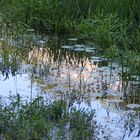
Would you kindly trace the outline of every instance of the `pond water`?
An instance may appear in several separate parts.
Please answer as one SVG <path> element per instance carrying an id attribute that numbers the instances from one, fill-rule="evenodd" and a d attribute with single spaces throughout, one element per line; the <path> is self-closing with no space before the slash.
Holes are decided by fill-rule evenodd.
<path id="1" fill-rule="evenodd" d="M 136 140 L 140 139 L 140 119 L 139 115 L 140 93 L 140 76 L 136 75 L 130 75 L 128 67 L 124 67 L 117 59 L 106 58 L 104 54 L 103 48 L 91 42 L 76 38 L 71 38 L 59 39 L 55 37 L 50 39 L 44 36 L 32 36 L 31 41 L 27 40 L 27 34 L 24 39 L 1 37 L 0 46 L 0 96 L 7 97 L 10 95 L 14 95 L 19 94 L 30 100 L 39 96 L 43 96 L 47 100 L 55 101 L 54 100 L 64 99 L 67 103 L 69 107 L 74 106 L 78 108 L 95 109 L 97 122 L 104 126 L 105 134 L 101 136 L 102 139 L 117 140 L 125 139 L 126 140 L 132 139 Z"/>

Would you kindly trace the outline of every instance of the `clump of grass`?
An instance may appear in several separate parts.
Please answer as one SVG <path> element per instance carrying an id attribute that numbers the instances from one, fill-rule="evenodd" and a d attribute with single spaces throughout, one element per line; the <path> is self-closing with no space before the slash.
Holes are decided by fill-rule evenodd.
<path id="1" fill-rule="evenodd" d="M 30 28 L 33 28 L 38 31 L 42 31 L 48 33 L 51 31 L 52 32 L 56 33 L 61 32 L 61 33 L 66 31 L 64 30 L 66 30 L 70 31 L 73 26 L 73 23 L 80 19 L 77 17 L 83 17 L 82 13 L 83 14 L 86 15 L 86 13 L 83 13 L 82 10 L 87 11 L 88 5 L 87 8 L 79 4 L 82 3 L 78 0 L 77 1 L 71 0 L 73 1 L 63 0 L 59 1 L 55 0 L 46 1 L 40 0 L 35 1 L 29 0 L 22 1 L 18 0 L 17 1 L 13 0 L 11 1 L 7 0 L 1 2 L 1 10 L 3 14 L 4 12 L 3 17 L 4 21 L 8 24 L 6 25 L 9 26 L 9 23 L 14 23 L 13 25 L 21 23 L 25 25 L 29 25 Z M 86 2 L 87 4 L 90 2 Z"/>
<path id="2" fill-rule="evenodd" d="M 92 139 L 97 137 L 97 128 L 99 128 L 94 118 L 95 118 L 95 112 L 91 110 L 91 111 L 88 112 L 84 110 L 78 110 L 74 108 L 67 108 L 66 104 L 63 100 L 52 102 L 54 103 L 48 103 L 44 101 L 42 97 L 39 97 L 35 99 L 31 102 L 26 102 L 22 99 L 20 95 L 17 95 L 17 96 L 9 98 L 9 102 L 6 104 L 1 98 L 0 107 L 0 127 L 1 133 L 6 139 L 10 140 L 15 139 L 19 140 L 26 139 L 34 139 L 38 140 L 47 139 L 57 139 L 61 138 L 68 139 L 73 139 L 77 138 L 84 139 Z"/>
<path id="3" fill-rule="evenodd" d="M 95 42 L 102 46 L 106 49 L 107 48 L 111 48 L 115 49 L 115 53 L 120 53 L 117 55 L 123 54 L 120 52 L 130 50 L 134 52 L 139 52 L 140 48 L 138 44 L 139 42 L 139 34 L 140 28 L 136 25 L 133 23 L 129 23 L 128 19 L 122 20 L 116 15 L 109 15 L 103 16 L 105 15 L 101 15 L 99 16 L 95 16 L 89 19 L 84 20 L 80 22 L 81 23 L 76 25 L 77 32 L 79 32 L 79 34 L 86 38 L 91 39 Z"/>
<path id="4" fill-rule="evenodd" d="M 138 5 L 140 4 L 139 0 L 133 0 L 135 1 L 129 0 L 119 0 L 114 2 L 114 0 L 108 0 L 104 1 L 100 0 L 70 0 L 72 1 L 66 0 L 59 0 L 61 1 L 53 0 L 46 1 L 42 0 L 38 0 L 34 1 L 30 0 L 25 0 L 21 2 L 20 0 L 3 0 L 0 2 L 1 8 L 1 13 L 3 13 L 3 17 L 5 21 L 14 23 L 23 23 L 28 25 L 32 28 L 34 28 L 37 30 L 48 31 L 50 30 L 56 32 L 61 32 L 73 30 L 73 25 L 81 20 L 91 18 L 89 17 L 102 14 L 105 16 L 109 14 L 113 14 L 111 15 L 117 14 L 120 18 L 132 20 L 138 24 L 140 19 Z"/>

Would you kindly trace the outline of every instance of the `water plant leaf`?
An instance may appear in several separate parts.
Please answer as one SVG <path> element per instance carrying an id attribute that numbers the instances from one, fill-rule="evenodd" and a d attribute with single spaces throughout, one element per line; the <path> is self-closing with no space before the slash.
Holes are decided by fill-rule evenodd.
<path id="1" fill-rule="evenodd" d="M 73 49 L 74 47 L 75 46 L 71 46 L 65 45 L 66 46 L 62 46 L 61 48 L 66 49 Z"/>
<path id="2" fill-rule="evenodd" d="M 140 108 L 140 104 L 127 104 L 127 107 L 132 109 L 136 108 Z"/>

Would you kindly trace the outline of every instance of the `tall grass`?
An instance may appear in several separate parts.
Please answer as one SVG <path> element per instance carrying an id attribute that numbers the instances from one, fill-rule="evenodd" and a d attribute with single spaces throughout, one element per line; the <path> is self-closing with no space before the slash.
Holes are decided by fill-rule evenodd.
<path id="1" fill-rule="evenodd" d="M 122 50 L 130 49 L 136 51 L 140 51 L 139 42 L 140 38 L 139 34 L 140 30 L 140 7 L 139 9 L 140 1 L 138 0 L 90 0 L 37 0 L 35 1 L 31 0 L 1 0 L 0 5 L 0 11 L 4 21 L 8 27 L 12 23 L 13 28 L 19 24 L 27 28 L 32 28 L 39 32 L 43 32 L 47 34 L 51 33 L 62 34 L 66 33 L 83 34 L 88 36 L 86 37 L 91 37 L 97 42 L 105 46 L 115 46 L 119 49 L 124 49 Z"/>
<path id="2" fill-rule="evenodd" d="M 135 20 L 135 22 L 139 23 L 140 19 L 139 13 L 140 13 L 139 7 L 140 3 L 140 1 L 138 0 L 116 0 L 118 1 L 110 0 L 59 0 L 61 1 L 55 0 L 38 0 L 34 1 L 30 0 L 2 0 L 0 3 L 1 7 L 1 11 L 5 14 L 6 18 L 8 18 L 13 22 L 19 22 L 19 21 L 27 24 L 34 28 L 41 29 L 46 29 L 51 28 L 55 30 L 62 30 L 66 25 L 64 24 L 72 25 L 70 24 L 81 20 L 84 18 L 88 18 L 94 15 L 94 16 L 100 14 L 106 15 L 109 14 L 116 14 L 120 17 L 122 18 L 126 18 L 131 20 Z"/>

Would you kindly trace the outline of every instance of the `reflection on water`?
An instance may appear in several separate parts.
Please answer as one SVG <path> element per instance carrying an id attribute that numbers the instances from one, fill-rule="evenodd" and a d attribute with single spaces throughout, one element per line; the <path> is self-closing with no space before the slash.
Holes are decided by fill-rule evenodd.
<path id="1" fill-rule="evenodd" d="M 54 39 L 50 40 L 46 43 L 44 39 L 41 43 L 40 37 L 36 42 L 41 44 L 36 46 L 35 43 L 31 43 L 31 45 L 22 47 L 18 46 L 18 42 L 16 40 L 16 47 L 10 46 L 11 42 L 7 44 L 4 40 L 0 42 L 0 96 L 6 96 L 11 95 L 19 93 L 19 94 L 33 98 L 41 95 L 52 100 L 57 100 L 63 98 L 67 102 L 69 107 L 73 106 L 90 108 L 94 108 L 97 113 L 97 121 L 104 125 L 108 132 L 109 133 L 113 132 L 111 136 L 114 140 L 116 135 L 120 138 L 126 139 L 127 135 L 122 135 L 122 133 L 117 134 L 116 128 L 116 124 L 121 121 L 117 127 L 119 132 L 120 124 L 122 127 L 128 119 L 123 116 L 128 116 L 129 113 L 127 105 L 128 104 L 140 103 L 140 77 L 137 75 L 127 75 L 127 71 L 116 61 L 113 61 L 102 57 L 101 51 L 101 47 L 98 47 L 93 44 L 87 44 L 85 45 L 77 40 L 63 40 L 65 39 L 60 40 Z M 121 122 L 124 118 L 123 124 Z M 132 77 L 131 79 L 128 77 Z M 135 111 L 137 112 L 137 108 Z M 139 134 L 137 131 L 137 135 Z M 127 138 L 128 139 L 132 137 Z"/>

